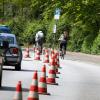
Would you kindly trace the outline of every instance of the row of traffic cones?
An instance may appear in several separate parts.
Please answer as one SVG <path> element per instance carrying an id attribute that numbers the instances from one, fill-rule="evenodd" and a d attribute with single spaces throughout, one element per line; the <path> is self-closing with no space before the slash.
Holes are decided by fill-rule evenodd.
<path id="1" fill-rule="evenodd" d="M 51 94 L 47 92 L 47 84 L 58 85 L 58 83 L 56 83 L 55 77 L 55 73 L 53 65 L 52 64 L 50 71 L 49 69 L 49 74 L 47 78 L 46 77 L 46 68 L 45 64 L 42 68 L 42 74 L 39 80 L 39 84 L 38 82 L 38 78 L 37 71 L 35 71 L 33 76 L 31 85 L 30 86 L 29 94 L 27 100 L 39 100 L 39 94 L 48 95 L 49 95 Z M 16 87 L 16 92 L 13 100 L 22 100 L 22 90 L 21 81 L 19 81 Z"/>
<path id="2" fill-rule="evenodd" d="M 56 69 L 56 74 L 61 74 L 58 72 L 58 68 L 60 68 L 59 63 L 59 52 L 52 50 L 51 51 L 50 58 L 49 55 L 49 50 L 48 49 L 44 49 L 43 47 L 44 57 L 44 61 L 42 62 L 46 63 L 50 63 L 51 65 L 52 59 L 54 61 L 55 71 Z M 40 52 L 38 51 L 41 51 L 37 48 L 34 48 L 34 54 L 35 52 L 34 60 L 41 60 L 40 57 Z M 27 52 L 25 57 L 30 57 L 29 52 L 29 50 L 27 48 L 26 51 Z"/>
<path id="3" fill-rule="evenodd" d="M 33 51 L 35 55 L 34 56 L 34 60 L 40 60 L 40 52 L 39 48 L 35 48 L 34 46 Z M 26 48 L 24 52 L 24 58 L 30 58 L 30 55 L 29 48 Z"/>
<path id="4" fill-rule="evenodd" d="M 49 63 L 49 50 L 47 49 L 42 48 L 44 49 L 42 50 L 44 55 L 44 61 L 42 62 L 46 63 Z M 34 48 L 36 47 L 33 48 L 34 54 L 34 60 L 41 60 L 40 57 L 40 52 L 39 48 Z M 26 48 L 25 52 L 24 53 L 24 58 L 30 58 L 29 49 L 30 48 Z M 53 49 L 52 51 L 51 49 L 51 57 L 55 54 Z"/>
<path id="5" fill-rule="evenodd" d="M 58 83 L 56 83 L 56 76 L 57 78 L 56 74 L 60 74 L 58 71 L 59 66 L 60 68 L 59 63 L 59 53 L 57 52 L 53 52 L 55 51 L 51 50 L 50 59 L 49 61 L 49 51 L 50 50 L 46 49 L 44 55 L 45 53 L 45 58 L 43 62 L 45 63 L 49 63 L 50 64 L 50 68 L 49 73 L 47 78 L 46 75 L 46 66 L 44 65 L 42 69 L 42 74 L 39 80 L 39 84 L 38 82 L 38 78 L 37 71 L 35 71 L 33 76 L 31 85 L 30 86 L 29 94 L 27 100 L 39 100 L 39 94 L 42 94 L 49 95 L 51 94 L 47 92 L 47 84 L 56 85 L 58 85 Z M 16 87 L 16 92 L 13 100 L 22 100 L 22 92 L 21 81 L 19 81 Z M 40 54 L 38 49 L 35 50 L 36 54 L 34 59 L 36 60 L 40 60 Z"/>
<path id="6" fill-rule="evenodd" d="M 56 66 L 60 67 L 59 66 L 59 53 L 56 51 L 55 53 L 53 49 L 51 52 L 50 57 L 49 56 L 49 51 L 50 50 L 46 49 L 44 51 L 44 56 L 43 63 L 49 63 L 53 60 L 52 59 L 54 60 L 55 59 Z M 34 61 L 35 60 L 41 60 L 40 57 L 40 53 L 38 47 L 35 51 Z"/>

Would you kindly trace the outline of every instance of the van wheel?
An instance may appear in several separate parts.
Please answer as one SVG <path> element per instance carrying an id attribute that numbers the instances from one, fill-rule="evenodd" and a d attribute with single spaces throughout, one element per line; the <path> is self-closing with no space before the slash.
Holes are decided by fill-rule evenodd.
<path id="1" fill-rule="evenodd" d="M 21 69 L 21 64 L 20 63 L 16 65 L 15 66 L 15 70 L 20 71 Z"/>

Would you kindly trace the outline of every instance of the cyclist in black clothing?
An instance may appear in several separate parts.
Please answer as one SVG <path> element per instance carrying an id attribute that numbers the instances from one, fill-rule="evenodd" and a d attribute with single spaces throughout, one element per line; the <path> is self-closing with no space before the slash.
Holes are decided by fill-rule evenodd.
<path id="1" fill-rule="evenodd" d="M 62 33 L 59 39 L 60 41 L 60 51 L 62 51 L 63 46 L 64 48 L 65 53 L 66 55 L 66 50 L 68 38 L 68 32 L 66 31 L 64 31 L 63 35 Z"/>

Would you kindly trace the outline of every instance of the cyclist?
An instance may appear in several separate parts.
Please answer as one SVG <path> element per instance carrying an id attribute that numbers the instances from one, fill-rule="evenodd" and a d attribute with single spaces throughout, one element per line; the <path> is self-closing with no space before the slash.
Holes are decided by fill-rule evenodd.
<path id="1" fill-rule="evenodd" d="M 40 47 L 40 51 L 42 54 L 43 42 L 44 35 L 42 31 L 38 31 L 35 36 L 35 45 L 38 47 Z"/>
<path id="2" fill-rule="evenodd" d="M 63 46 L 64 48 L 64 54 L 66 54 L 66 50 L 68 38 L 68 32 L 66 31 L 64 31 L 63 34 L 62 33 L 59 39 L 60 41 L 60 51 L 62 51 Z"/>

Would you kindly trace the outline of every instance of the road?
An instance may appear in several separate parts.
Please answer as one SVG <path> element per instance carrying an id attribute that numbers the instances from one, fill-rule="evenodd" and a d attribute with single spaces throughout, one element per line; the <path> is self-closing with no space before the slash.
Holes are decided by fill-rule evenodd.
<path id="1" fill-rule="evenodd" d="M 98 65 L 86 62 L 78 61 L 80 60 L 76 60 L 70 59 L 72 58 L 68 56 L 67 58 L 66 56 L 66 60 L 60 60 L 60 64 L 62 68 L 58 70 L 62 73 L 58 75 L 60 77 L 56 79 L 56 80 L 59 85 L 58 86 L 52 85 L 48 85 L 48 92 L 52 95 L 48 96 L 44 95 L 39 95 L 39 100 L 100 100 L 100 66 Z M 38 78 L 40 77 L 41 73 L 41 68 L 43 64 L 42 61 L 34 61 L 33 59 L 33 55 L 31 52 L 31 58 L 24 58 L 22 62 L 22 70 L 20 71 L 15 71 L 13 67 L 4 66 L 3 71 L 3 80 L 2 87 L 0 90 L 0 100 L 13 100 L 13 97 L 15 92 L 15 88 L 18 81 L 20 80 L 22 81 L 23 93 L 23 100 L 27 100 L 28 93 L 29 89 L 31 83 L 34 70 L 38 70 Z M 48 70 L 49 66 L 47 64 L 46 66 L 47 70 L 47 74 L 48 74 Z"/>

